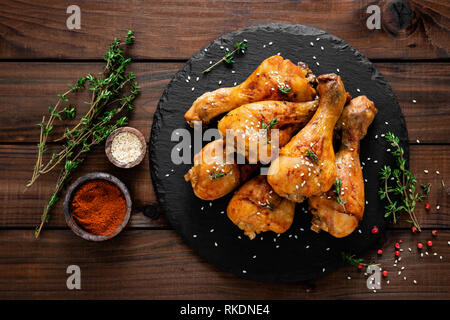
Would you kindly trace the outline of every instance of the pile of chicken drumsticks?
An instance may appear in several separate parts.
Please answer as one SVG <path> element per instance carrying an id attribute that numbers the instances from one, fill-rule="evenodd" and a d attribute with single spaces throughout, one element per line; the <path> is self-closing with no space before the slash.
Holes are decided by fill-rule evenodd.
<path id="1" fill-rule="evenodd" d="M 363 95 L 352 99 L 345 89 L 340 77 L 335 74 L 326 74 L 315 77 L 306 64 L 300 62 L 297 66 L 289 60 L 276 55 L 263 61 L 244 82 L 234 87 L 222 88 L 202 94 L 185 114 L 186 121 L 192 126 L 195 121 L 201 121 L 204 126 L 217 116 L 228 112 L 218 123 L 218 128 L 223 138 L 209 143 L 194 158 L 194 165 L 185 176 L 185 180 L 191 182 L 195 195 L 204 200 L 218 199 L 243 184 L 234 194 L 227 207 L 227 214 L 230 220 L 240 228 L 251 239 L 261 232 L 270 231 L 281 234 L 289 229 L 294 219 L 295 204 L 307 200 L 312 216 L 311 229 L 317 232 L 323 230 L 338 238 L 347 236 L 355 230 L 363 216 L 365 203 L 363 176 L 359 158 L 360 142 L 364 137 L 377 112 L 373 102 Z M 242 164 L 227 160 L 237 153 L 251 162 Z M 270 164 L 267 175 L 254 175 L 260 167 L 258 163 Z M 232 148 L 226 146 L 232 137 Z"/>

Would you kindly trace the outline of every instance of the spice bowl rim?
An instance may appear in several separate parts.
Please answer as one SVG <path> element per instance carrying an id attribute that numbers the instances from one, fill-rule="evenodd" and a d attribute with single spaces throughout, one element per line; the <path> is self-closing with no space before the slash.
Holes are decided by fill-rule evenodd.
<path id="1" fill-rule="evenodd" d="M 80 177 L 70 185 L 66 193 L 63 206 L 65 220 L 67 224 L 74 233 L 85 240 L 94 241 L 102 241 L 110 239 L 114 237 L 122 231 L 127 224 L 131 216 L 132 202 L 130 194 L 128 189 L 123 182 L 116 177 L 108 173 L 100 172 L 91 172 Z M 75 191 L 82 185 L 91 180 L 104 180 L 112 183 L 120 189 L 126 201 L 127 210 L 121 223 L 112 233 L 105 235 L 99 235 L 93 234 L 85 230 L 76 223 L 71 213 L 71 204 Z"/>
<path id="2" fill-rule="evenodd" d="M 111 163 L 120 168 L 124 168 L 126 169 L 134 167 L 141 163 L 145 156 L 147 147 L 145 138 L 141 131 L 133 127 L 126 126 L 124 127 L 120 127 L 111 132 L 107 138 L 105 144 L 105 152 L 108 159 Z M 137 136 L 142 145 L 141 154 L 136 160 L 128 163 L 123 163 L 116 160 L 112 154 L 111 148 L 113 139 L 121 132 L 129 132 Z"/>

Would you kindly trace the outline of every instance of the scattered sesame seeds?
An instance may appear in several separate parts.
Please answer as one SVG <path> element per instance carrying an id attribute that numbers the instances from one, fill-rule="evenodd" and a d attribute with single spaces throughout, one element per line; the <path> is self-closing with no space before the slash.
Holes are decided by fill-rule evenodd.
<path id="1" fill-rule="evenodd" d="M 358 87 L 356 90 L 357 92 L 361 92 L 361 91 Z"/>
<path id="2" fill-rule="evenodd" d="M 274 42 L 269 42 L 268 46 L 269 45 L 270 47 L 273 43 Z"/>
<path id="3" fill-rule="evenodd" d="M 193 87 L 192 86 L 191 91 L 194 91 L 195 89 L 195 87 Z"/>
<path id="4" fill-rule="evenodd" d="M 417 102 L 414 98 L 412 101 L 413 103 L 417 103 Z"/>
<path id="5" fill-rule="evenodd" d="M 426 174 L 430 173 L 429 172 L 429 171 L 425 169 L 424 172 Z"/>
<path id="6" fill-rule="evenodd" d="M 309 43 L 311 44 L 309 45 L 314 46 L 314 43 L 312 42 Z"/>
<path id="7" fill-rule="evenodd" d="M 197 235 L 195 234 L 194 233 L 193 238 L 197 238 Z"/>
<path id="8" fill-rule="evenodd" d="M 242 270 L 242 273 L 246 274 L 248 272 L 246 270 Z"/>
<path id="9" fill-rule="evenodd" d="M 419 144 L 420 144 L 420 140 L 418 139 L 415 141 Z"/>
<path id="10" fill-rule="evenodd" d="M 214 242 L 214 244 L 217 248 L 218 247 L 218 243 L 216 242 Z"/>

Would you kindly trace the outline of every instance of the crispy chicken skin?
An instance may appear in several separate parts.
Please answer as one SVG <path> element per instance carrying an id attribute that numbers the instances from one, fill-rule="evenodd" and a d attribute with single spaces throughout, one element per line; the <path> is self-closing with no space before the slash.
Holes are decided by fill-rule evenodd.
<path id="1" fill-rule="evenodd" d="M 364 184 L 359 155 L 360 142 L 366 134 L 368 128 L 377 113 L 374 103 L 365 96 L 360 96 L 355 98 L 345 107 L 342 115 L 338 122 L 338 126 L 342 129 L 342 143 L 340 149 L 336 155 L 337 180 L 340 180 L 342 185 L 340 197 L 343 204 L 339 204 L 336 200 L 337 196 L 334 188 L 327 192 L 319 196 L 314 196 L 308 199 L 309 206 L 314 216 L 312 220 L 312 224 L 311 229 L 317 232 L 323 230 L 338 238 L 344 237 L 350 234 L 355 230 L 363 216 L 365 203 L 364 192 Z"/>
<path id="2" fill-rule="evenodd" d="M 316 92 L 312 87 L 310 82 L 314 82 L 314 77 L 306 65 L 301 63 L 297 66 L 287 59 L 283 59 L 281 56 L 275 55 L 264 60 L 250 76 L 242 83 L 234 87 L 221 88 L 211 92 L 206 93 L 197 98 L 189 110 L 185 113 L 185 119 L 193 127 L 193 121 L 201 121 L 204 126 L 208 124 L 214 117 L 248 103 L 266 100 L 284 100 L 296 102 L 302 102 L 314 100 Z M 288 87 L 292 89 L 286 94 L 282 93 L 279 88 L 283 88 Z"/>
<path id="3" fill-rule="evenodd" d="M 319 106 L 313 117 L 303 129 L 298 133 L 280 150 L 279 157 L 272 162 L 267 177 L 269 183 L 277 194 L 293 201 L 302 202 L 307 197 L 320 194 L 329 190 L 335 181 L 336 174 L 335 155 L 333 147 L 333 134 L 335 125 L 341 114 L 347 99 L 347 94 L 340 77 L 334 74 L 326 74 L 318 77 L 318 90 L 320 98 Z"/>
<path id="4" fill-rule="evenodd" d="M 318 104 L 318 100 L 307 102 L 264 101 L 247 104 L 237 108 L 231 111 L 219 121 L 218 128 L 223 137 L 231 134 L 234 141 L 234 146 L 236 151 L 245 155 L 248 160 L 252 163 L 259 161 L 269 163 L 272 158 L 272 155 L 276 155 L 278 150 L 271 150 L 284 146 L 299 129 L 310 120 L 312 116 L 317 109 Z M 272 129 L 278 129 L 278 132 L 272 134 Z"/>
<path id="5" fill-rule="evenodd" d="M 235 161 L 232 163 L 226 163 L 226 149 L 222 140 L 216 140 L 207 144 L 199 153 L 194 156 L 194 165 L 184 177 L 186 181 L 190 181 L 195 195 L 201 199 L 206 200 L 215 200 L 227 194 L 242 183 L 257 169 L 257 165 L 250 165 L 246 164 L 238 165 Z"/>
<path id="6" fill-rule="evenodd" d="M 270 231 L 277 233 L 282 233 L 288 230 L 293 222 L 295 207 L 295 202 L 282 198 L 275 193 L 267 182 L 266 176 L 260 175 L 248 181 L 236 191 L 229 203 L 227 209 L 227 214 L 230 220 L 240 228 L 250 239 L 254 239 L 256 235 L 261 232 Z"/>

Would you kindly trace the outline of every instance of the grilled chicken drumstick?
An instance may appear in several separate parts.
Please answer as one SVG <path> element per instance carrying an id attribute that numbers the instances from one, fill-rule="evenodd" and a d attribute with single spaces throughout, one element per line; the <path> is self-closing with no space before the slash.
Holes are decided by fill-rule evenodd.
<path id="1" fill-rule="evenodd" d="M 244 154 L 251 163 L 258 161 L 269 163 L 273 154 L 278 154 L 271 149 L 284 146 L 299 129 L 303 125 L 309 121 L 316 110 L 318 105 L 318 100 L 313 101 L 300 103 L 296 102 L 274 101 L 264 101 L 247 104 L 231 111 L 219 121 L 218 128 L 223 137 L 229 137 L 230 133 L 233 139 L 236 152 Z M 272 129 L 278 129 L 278 134 L 272 134 Z M 273 141 L 277 138 L 277 142 Z"/>
<path id="2" fill-rule="evenodd" d="M 227 214 L 230 220 L 240 228 L 250 239 L 254 239 L 256 235 L 261 232 L 270 231 L 277 233 L 282 233 L 288 230 L 293 222 L 295 207 L 295 202 L 282 198 L 275 193 L 267 182 L 266 176 L 260 175 L 248 181 L 236 191 L 229 203 L 227 209 Z"/>
<path id="3" fill-rule="evenodd" d="M 313 117 L 304 128 L 291 139 L 280 151 L 279 157 L 272 162 L 267 177 L 269 183 L 277 194 L 293 201 L 302 202 L 307 197 L 320 194 L 329 190 L 335 181 L 336 174 L 335 155 L 333 148 L 333 133 L 335 125 L 341 114 L 347 98 L 347 94 L 340 77 L 334 74 L 326 74 L 318 77 L 318 91 L 320 99 L 319 106 Z"/>
<path id="4" fill-rule="evenodd" d="M 364 184 L 359 155 L 360 142 L 366 134 L 368 128 L 377 113 L 374 103 L 365 96 L 360 96 L 355 98 L 345 107 L 342 115 L 338 122 L 338 126 L 342 128 L 342 144 L 339 151 L 336 155 L 336 162 L 337 174 L 336 181 L 339 185 L 340 194 L 336 195 L 336 188 L 333 188 L 329 191 L 319 196 L 312 196 L 308 201 L 311 210 L 314 216 L 312 220 L 312 224 L 311 229 L 317 232 L 323 230 L 338 238 L 344 237 L 350 234 L 355 230 L 363 216 L 365 203 L 364 192 Z"/>
<path id="5" fill-rule="evenodd" d="M 201 199 L 206 200 L 215 200 L 227 194 L 246 180 L 259 166 L 246 164 L 239 165 L 234 161 L 231 163 L 227 163 L 226 150 L 222 139 L 209 142 L 199 153 L 194 156 L 194 165 L 184 177 L 186 181 L 190 181 L 195 195 Z"/>
<path id="6" fill-rule="evenodd" d="M 202 125 L 207 125 L 214 117 L 248 103 L 266 100 L 283 100 L 297 102 L 311 101 L 315 98 L 316 92 L 309 83 L 314 81 L 314 76 L 305 64 L 301 63 L 297 66 L 287 59 L 283 59 L 281 56 L 275 55 L 263 61 L 251 75 L 242 83 L 234 87 L 221 88 L 214 91 L 205 93 L 199 97 L 185 114 L 185 119 L 193 127 L 193 121 L 202 121 Z"/>

